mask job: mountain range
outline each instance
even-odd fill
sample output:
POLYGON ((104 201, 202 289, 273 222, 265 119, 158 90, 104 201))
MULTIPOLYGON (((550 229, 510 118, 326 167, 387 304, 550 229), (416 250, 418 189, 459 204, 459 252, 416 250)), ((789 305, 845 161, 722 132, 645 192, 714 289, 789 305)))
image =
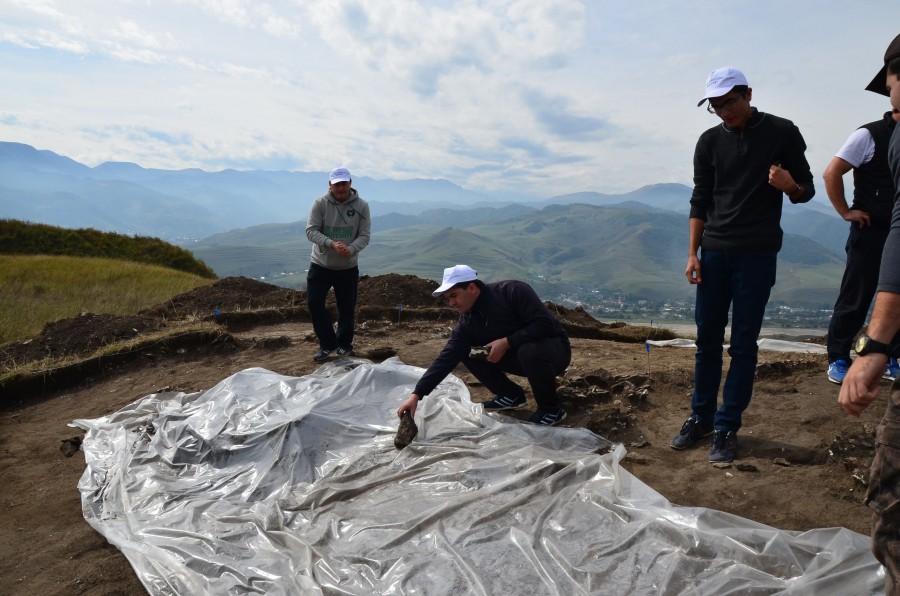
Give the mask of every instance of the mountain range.
MULTIPOLYGON (((361 257, 361 270, 367 274, 407 273, 435 279, 446 265, 465 261, 483 273, 486 279, 520 278, 547 289, 622 295, 635 299, 688 299, 693 289, 683 280, 690 188, 679 183, 651 184, 625 194, 582 192, 542 198, 510 193, 473 192, 443 180, 381 180, 356 176, 354 186, 371 205, 373 240, 361 257)), ((266 279, 285 286, 302 286, 311 248, 305 237, 305 217, 311 204, 327 187, 325 172, 164 170, 144 168, 134 163, 110 162, 91 167, 55 153, 18 143, 0 142, 0 217, 75 228, 80 227, 159 237, 188 248, 221 276, 240 275, 266 279)), ((830 307, 840 280, 847 226, 820 197, 825 194, 820 185, 818 201, 796 206, 786 202, 782 221, 785 237, 773 298, 796 304, 830 307)))

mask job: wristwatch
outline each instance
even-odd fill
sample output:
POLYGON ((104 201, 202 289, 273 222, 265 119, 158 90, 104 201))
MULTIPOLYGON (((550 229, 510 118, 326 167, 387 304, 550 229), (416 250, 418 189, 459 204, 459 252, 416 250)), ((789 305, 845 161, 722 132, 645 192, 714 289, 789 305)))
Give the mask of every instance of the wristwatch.
POLYGON ((890 345, 874 340, 864 333, 856 341, 854 349, 859 356, 863 356, 872 353, 890 355, 890 345))

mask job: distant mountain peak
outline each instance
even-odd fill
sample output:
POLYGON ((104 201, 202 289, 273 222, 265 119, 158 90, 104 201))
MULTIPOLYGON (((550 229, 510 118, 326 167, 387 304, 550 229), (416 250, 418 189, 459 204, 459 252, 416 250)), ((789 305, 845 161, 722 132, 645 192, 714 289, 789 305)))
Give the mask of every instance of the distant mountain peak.
POLYGON ((30 145, 13 142, 0 142, 0 158, 6 164, 16 167, 32 168, 36 170, 74 175, 83 173, 90 170, 89 167, 69 158, 48 150, 40 150, 30 145))
POLYGON ((95 171, 103 173, 111 171, 115 171, 120 173, 131 172, 142 172, 146 171, 146 168, 131 162, 106 161, 93 168, 95 171))

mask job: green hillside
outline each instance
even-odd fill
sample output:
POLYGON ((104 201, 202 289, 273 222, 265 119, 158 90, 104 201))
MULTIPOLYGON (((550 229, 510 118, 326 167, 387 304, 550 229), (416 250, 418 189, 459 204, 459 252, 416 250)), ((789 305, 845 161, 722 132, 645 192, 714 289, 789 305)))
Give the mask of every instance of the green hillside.
POLYGON ((216 280, 168 268, 115 259, 38 255, 20 256, 0 255, 0 343, 23 339, 37 335, 46 323, 76 316, 83 312, 127 315, 157 305, 176 295, 216 280))
MULTIPOLYGON (((444 267, 463 262, 476 268, 485 279, 518 278, 529 282, 550 300, 564 294, 580 300, 598 293, 606 296, 618 295, 627 301, 693 302, 694 290, 684 279, 688 226, 686 215, 618 206, 607 207, 582 204, 568 204, 521 212, 510 219, 501 219, 496 212, 489 212, 479 221, 476 208, 454 217, 454 212, 443 212, 443 221, 434 224, 434 218, 405 218, 407 226, 381 229, 379 218, 374 219, 372 241, 359 259, 362 274, 378 275, 394 272, 438 280, 444 267)), ((289 287, 303 287, 310 247, 300 223, 287 226, 261 226, 218 235, 191 246, 192 251, 211 265, 220 276, 246 275, 289 287)), ((794 305, 816 308, 832 303, 844 268, 841 258, 809 237, 786 234, 772 300, 794 305)))
POLYGON ((118 259, 165 267, 211 279, 217 277, 213 270, 186 250, 156 238, 124 235, 90 229, 72 229, 42 224, 38 224, 9 219, 0 219, 0 254, 15 255, 45 255, 118 259))
MULTIPOLYGON (((558 285, 589 287, 636 296, 663 297, 672 293, 674 276, 678 276, 683 267, 684 247, 683 223, 669 214, 656 214, 617 208, 607 208, 575 204, 563 207, 554 206, 522 218, 503 232, 491 231, 481 227, 471 228, 471 232, 484 235, 489 232, 512 249, 518 247, 517 262, 528 263, 530 275, 558 285)), ((687 289, 678 287, 675 292, 687 289)))

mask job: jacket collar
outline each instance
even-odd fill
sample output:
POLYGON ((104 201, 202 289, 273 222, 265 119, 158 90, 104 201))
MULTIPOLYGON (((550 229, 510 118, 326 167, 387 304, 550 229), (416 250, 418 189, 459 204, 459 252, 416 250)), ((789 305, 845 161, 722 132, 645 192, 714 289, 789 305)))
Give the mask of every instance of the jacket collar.
POLYGON ((472 307, 465 315, 470 317, 475 314, 484 317, 489 313, 495 300, 494 296, 487 284, 483 284, 479 295, 472 307))
MULTIPOLYGON (((762 122, 766 116, 766 113, 760 112, 755 107, 751 107, 752 112, 743 130, 754 128, 762 122)), ((741 132, 741 129, 728 127, 723 121, 722 126, 726 131, 736 133, 741 132)))

